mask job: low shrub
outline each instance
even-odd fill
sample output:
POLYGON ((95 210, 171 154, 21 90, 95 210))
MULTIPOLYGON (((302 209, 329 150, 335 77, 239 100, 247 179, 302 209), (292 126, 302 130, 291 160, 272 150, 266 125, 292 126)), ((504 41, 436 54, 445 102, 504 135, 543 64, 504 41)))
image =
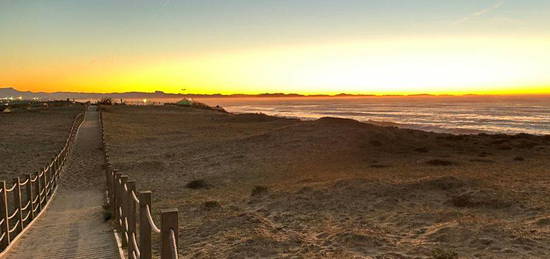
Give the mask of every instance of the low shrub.
POLYGON ((209 187, 210 186, 206 183, 207 182, 201 179, 197 179, 199 180, 194 180, 186 184, 186 187, 190 189, 205 189, 209 187))
POLYGON ((219 202, 217 201, 207 201, 203 203, 203 208, 209 210, 217 209, 221 208, 221 206, 219 202))
POLYGON ((109 221, 112 217, 112 212, 108 210, 104 210, 103 213, 103 218, 105 222, 109 221))
POLYGON ((268 192, 268 188, 265 186, 256 186, 252 189, 251 196, 257 196, 262 195, 268 192))
POLYGON ((112 98, 103 98, 99 100, 97 104, 102 105, 112 105, 113 103, 112 98))

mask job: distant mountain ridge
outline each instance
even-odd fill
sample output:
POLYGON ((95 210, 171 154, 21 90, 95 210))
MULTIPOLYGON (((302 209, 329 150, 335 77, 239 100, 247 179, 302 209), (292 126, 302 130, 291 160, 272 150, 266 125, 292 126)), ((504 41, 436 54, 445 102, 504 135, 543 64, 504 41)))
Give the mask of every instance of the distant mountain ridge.
POLYGON ((177 98, 179 97, 184 98, 185 95, 179 94, 169 94, 159 91, 151 93, 141 92, 134 92, 112 93, 93 93, 71 92, 51 92, 53 93, 42 92, 20 91, 14 88, 8 87, 10 88, 0 88, 0 98, 7 98, 11 97, 16 98, 31 99, 36 98, 48 100, 75 99, 100 99, 106 97, 127 99, 128 98, 177 98))
MULTIPOLYGON (((108 97, 115 99, 136 99, 167 98, 175 99, 192 98, 228 98, 263 97, 267 98, 272 97, 276 98, 279 97, 370 97, 374 96, 381 97, 398 97, 402 96, 411 97, 481 97, 500 96, 498 95, 489 95, 467 94, 458 95, 446 94, 407 94, 401 95, 397 94, 393 95, 389 94, 384 95, 364 94, 352 94, 342 93, 333 95, 323 94, 304 95, 295 93, 273 93, 251 94, 200 94, 166 93, 162 91, 148 92, 139 92, 135 91, 129 92, 97 93, 71 92, 51 92, 53 93, 43 92, 20 91, 12 87, 0 88, 0 98, 15 98, 30 99, 37 98, 41 100, 54 100, 77 99, 99 99, 108 97)), ((548 94, 542 94, 540 95, 548 96, 548 94)))
POLYGON ((238 98, 239 97, 323 97, 336 96, 340 97, 351 96, 374 96, 372 95, 355 95, 342 93, 337 95, 304 95, 293 93, 286 94, 284 93, 266 93, 253 95, 247 94, 233 94, 229 95, 219 94, 182 94, 164 93, 163 91, 147 92, 124 92, 120 93, 116 92, 112 93, 93 93, 71 92, 51 92, 53 93, 42 92, 20 91, 11 87, 0 88, 0 98, 10 98, 8 97, 16 98, 20 97, 24 99, 30 99, 37 98, 47 100, 78 99, 99 99, 107 97, 118 99, 130 99, 153 98, 205 98, 228 97, 238 98))

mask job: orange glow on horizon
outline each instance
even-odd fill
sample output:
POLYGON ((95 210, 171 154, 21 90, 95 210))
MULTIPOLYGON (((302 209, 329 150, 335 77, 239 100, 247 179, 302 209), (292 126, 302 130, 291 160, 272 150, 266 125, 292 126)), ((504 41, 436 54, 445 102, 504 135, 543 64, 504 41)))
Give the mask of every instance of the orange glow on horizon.
POLYGON ((332 95, 342 93, 357 94, 394 95, 427 94, 442 95, 486 94, 497 95, 550 94, 550 75, 547 71, 550 59, 547 49, 550 39, 546 38, 429 38, 378 40, 342 43, 276 47, 208 53, 199 53, 192 55, 169 53, 160 56, 126 57, 115 59, 107 56, 87 60, 71 57, 63 60, 46 58, 29 61, 30 57, 22 58, 21 66, 11 66, 0 70, 1 87, 13 87, 20 90, 52 92, 57 91, 86 92, 125 92, 134 91, 151 92, 159 90, 169 93, 224 94, 250 94, 269 93, 328 94, 332 95))

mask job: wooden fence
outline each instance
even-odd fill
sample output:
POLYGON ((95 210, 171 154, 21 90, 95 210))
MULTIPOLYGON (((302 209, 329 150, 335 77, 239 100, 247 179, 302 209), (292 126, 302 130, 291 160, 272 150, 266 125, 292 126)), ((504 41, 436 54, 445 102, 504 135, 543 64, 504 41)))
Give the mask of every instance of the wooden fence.
POLYGON ((84 119, 84 113, 79 113, 74 119, 64 146, 46 167, 34 174, 27 175, 22 181, 20 177, 13 178, 13 184, 9 184, 5 181, 0 181, 0 250, 2 254, 9 249, 11 244, 17 240, 21 235, 42 213, 49 204, 57 189, 58 185, 58 180, 68 155, 70 151, 79 127, 84 119), (8 198, 12 195, 12 199, 8 198))
POLYGON ((178 250, 177 246, 178 236, 178 213, 177 209, 169 209, 161 210, 161 218, 160 229, 155 223, 152 216, 151 191, 136 191, 136 181, 130 180, 127 175, 123 175, 114 168, 110 162, 108 145, 106 144, 103 123, 103 114, 100 110, 100 124, 103 148, 104 148, 106 165, 105 169, 106 179, 106 202, 112 214, 116 230, 119 234, 122 245, 126 250, 128 258, 141 259, 152 259, 152 232, 160 234, 160 259, 174 259, 178 258, 178 250))

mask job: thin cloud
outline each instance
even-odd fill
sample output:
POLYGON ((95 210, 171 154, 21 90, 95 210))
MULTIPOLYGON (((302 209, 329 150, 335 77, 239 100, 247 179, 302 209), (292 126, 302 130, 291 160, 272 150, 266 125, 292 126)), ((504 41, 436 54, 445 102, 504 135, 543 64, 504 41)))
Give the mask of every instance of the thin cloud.
POLYGON ((474 18, 482 16, 498 9, 502 7, 504 3, 504 2, 501 1, 489 7, 475 12, 456 21, 452 24, 460 24, 468 21, 474 18))

